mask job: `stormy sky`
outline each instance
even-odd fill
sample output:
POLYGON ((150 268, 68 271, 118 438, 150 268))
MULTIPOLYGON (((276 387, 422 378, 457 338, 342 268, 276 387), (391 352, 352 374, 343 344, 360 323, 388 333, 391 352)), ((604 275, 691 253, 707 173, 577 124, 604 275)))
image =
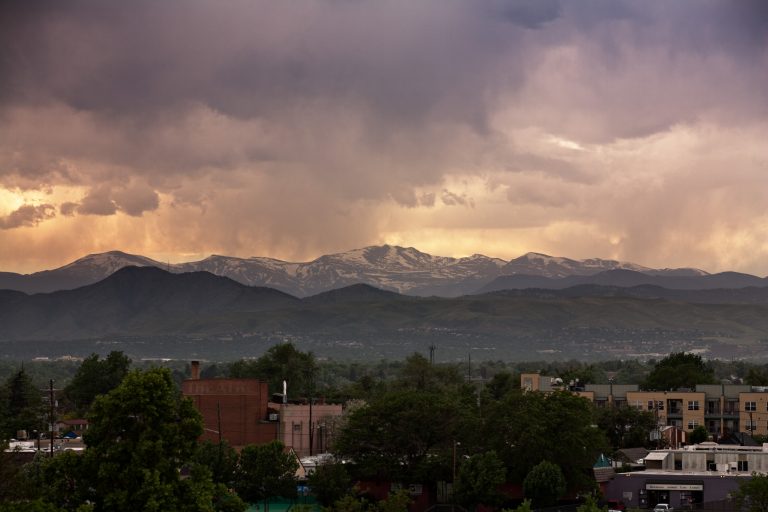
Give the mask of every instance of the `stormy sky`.
POLYGON ((438 255, 460 256, 478 253, 510 259, 530 250, 575 258, 614 258, 656 267, 694 266, 711 271, 734 270, 768 275, 768 3, 763 0, 417 0, 213 0, 18 2, 0 2, 0 270, 26 272, 57 266, 88 253, 117 249, 172 261, 194 260, 212 253, 306 261, 322 254, 382 243, 410 246, 438 255))

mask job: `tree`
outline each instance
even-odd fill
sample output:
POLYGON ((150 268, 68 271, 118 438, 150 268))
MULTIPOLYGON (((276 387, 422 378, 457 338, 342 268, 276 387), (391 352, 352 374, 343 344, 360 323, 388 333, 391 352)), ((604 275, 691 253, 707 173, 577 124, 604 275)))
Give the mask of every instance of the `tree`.
POLYGON ((566 482, 562 472, 558 466, 546 460, 544 460, 531 469, 523 482, 523 487, 525 498, 531 498, 535 506, 540 507, 545 507, 555 505, 558 499, 563 496, 566 490, 566 482))
POLYGON ((0 439, 9 439, 15 437, 18 431, 23 430, 30 432, 34 430, 43 430, 45 423, 41 392, 34 384, 23 367, 9 377, 0 389, 0 439))
POLYGON ((740 483, 739 488, 733 495, 736 505, 736 510, 746 510, 746 512, 768 512, 768 476, 756 473, 753 473, 749 480, 740 483))
POLYGON ((577 491, 590 490, 594 487, 594 479, 589 478, 589 472, 598 456, 606 451, 608 446, 605 436, 601 430, 594 427, 593 408, 588 400, 568 392, 540 393, 524 393, 519 391, 509 394, 504 400, 489 404, 482 433, 483 443, 490 449, 494 449, 505 463, 510 481, 521 483, 532 468, 544 460, 557 464, 561 469, 569 488, 577 491))
POLYGON ((503 509, 503 512, 532 512, 531 504, 531 500, 527 499, 526 498, 519 506, 514 509, 510 510, 511 509, 503 509))
POLYGON ((576 512, 603 512, 606 510, 599 507, 595 499, 591 496, 587 496, 583 504, 580 505, 576 510, 576 512))
POLYGON ((659 361, 642 384, 643 389, 663 391, 684 388, 694 388, 698 384, 711 384, 715 382, 713 369, 698 355, 681 352, 673 353, 659 361))
POLYGON ((71 381, 64 389, 64 397, 71 402, 78 413, 82 414, 86 412, 97 396, 105 394, 118 386, 126 376, 130 367, 131 361, 122 351, 113 351, 102 361, 97 354, 92 354, 83 361, 71 381))
POLYGON ((692 432, 688 436, 688 440, 690 444, 696 444, 708 441, 709 433, 705 426, 700 425, 695 427, 692 432))
POLYGON ((754 368, 750 368, 745 379, 746 384, 754 386, 768 386, 768 372, 763 368, 756 368, 752 367, 754 368))
POLYGON ((394 390, 375 398, 369 403, 350 412, 336 439, 335 451, 340 456, 354 460, 353 476, 360 478, 379 478, 405 482, 422 482, 439 480, 449 475, 453 440, 464 430, 463 423, 468 407, 462 404, 458 397, 446 393, 408 390, 394 390))
POLYGON ((206 467, 210 470, 212 477, 213 483, 222 483, 229 487, 233 486, 239 461, 239 457, 235 449, 230 446, 226 441, 222 440, 222 443, 208 441, 200 442, 192 458, 193 462, 206 467))
POLYGON ((432 390, 455 388, 464 384, 465 380, 463 376, 459 374, 458 370, 455 366, 435 365, 430 363, 428 359, 421 354, 415 353, 407 357, 394 385, 407 389, 432 390))
POLYGON ((647 411, 638 410, 633 407, 607 407, 605 408, 595 408, 595 418, 598 428, 605 433, 614 451, 624 448, 635 447, 650 447, 650 434, 656 427, 657 421, 654 415, 647 411))
POLYGON ((241 498, 247 502, 256 503, 263 500, 266 508, 269 498, 278 497, 290 498, 296 496, 296 480, 295 473, 299 466, 294 454, 285 452, 283 444, 277 440, 266 444, 246 446, 242 451, 240 457, 240 466, 236 477, 235 488, 241 498))
POLYGON ((497 489, 506 481, 506 468, 494 450, 474 455, 462 462, 454 490, 456 501, 472 510, 479 504, 495 506, 500 504, 504 498, 503 494, 497 489))
POLYGON ((92 493, 90 498, 96 512, 105 511, 206 511, 211 510, 212 486, 210 475, 204 472, 194 473, 191 478, 181 480, 180 468, 191 460, 196 448, 198 438, 203 432, 202 419, 190 400, 182 398, 175 386, 169 369, 152 369, 144 372, 134 371, 127 374, 121 384, 107 394, 96 398, 89 415, 90 426, 84 437, 87 449, 83 457, 92 493))
POLYGON ((316 369, 316 362, 313 354, 299 351, 290 343, 283 343, 272 346, 263 356, 254 361, 239 360, 231 365, 229 373, 231 378, 255 378, 268 382, 271 393, 281 392, 283 380, 287 381, 290 393, 303 394, 311 391, 312 379, 316 369))
POLYGON ((52 458, 46 455, 38 454, 33 462, 25 467, 28 484, 37 491, 37 495, 43 502, 54 505, 57 510, 74 511, 91 498, 89 475, 84 456, 65 451, 52 458))
POLYGON ((21 466, 15 458, 15 453, 5 451, 8 446, 6 441, 0 439, 0 503, 6 503, 27 497, 27 486, 21 466))
POLYGON ((378 502, 374 510, 377 512, 408 512, 408 506, 412 501, 411 497, 406 489, 401 489, 393 493, 390 493, 386 499, 378 502))
POLYGON ((349 492, 352 486, 351 478, 343 463, 337 462, 329 462, 316 467, 315 471, 310 474, 308 478, 308 482, 312 493, 320 504, 326 507, 330 506, 349 492))
POLYGON ((519 378, 516 379, 512 373, 506 372, 498 372, 485 384, 485 390, 490 398, 494 400, 501 400, 508 394, 513 391, 519 389, 519 378))

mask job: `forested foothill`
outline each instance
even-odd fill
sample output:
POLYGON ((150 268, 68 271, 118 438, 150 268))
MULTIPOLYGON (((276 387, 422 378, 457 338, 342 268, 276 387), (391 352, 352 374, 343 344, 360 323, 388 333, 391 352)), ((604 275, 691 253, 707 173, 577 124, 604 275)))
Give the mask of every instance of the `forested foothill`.
MULTIPOLYGON (((365 491, 370 482, 417 484, 432 489, 452 483, 453 500, 470 511, 480 505, 501 508, 516 508, 523 497, 532 500, 521 506, 544 507, 563 500, 592 495, 598 491, 590 471, 598 457, 626 447, 654 447, 649 435, 655 424, 651 414, 631 408, 595 408, 589 401, 568 392, 527 393, 520 390, 520 373, 535 371, 583 383, 638 383, 649 389, 666 389, 727 380, 763 385, 768 381, 767 366, 740 362, 705 361, 699 355, 676 353, 657 361, 616 361, 587 364, 576 362, 433 362, 418 352, 404 360, 361 363, 321 361, 289 344, 278 344, 257 359, 202 364, 201 378, 257 378, 270 383, 271 391, 278 392, 283 379, 291 380, 296 388, 346 405, 329 460, 306 481, 316 502, 329 510, 404 511, 412 498, 402 490, 383 502, 365 491)), ((19 464, 10 452, 0 452, 0 511, 213 510, 244 511, 247 503, 268 503, 273 497, 296 498, 296 462, 277 441, 236 451, 224 443, 197 442, 204 428, 198 411, 180 394, 179 383, 190 375, 188 362, 135 362, 119 351, 104 356, 93 355, 81 361, 0 362, 0 437, 4 446, 21 431, 42 433, 50 423, 49 383, 55 380, 55 419, 87 417, 84 452, 38 453, 30 463, 19 464)))

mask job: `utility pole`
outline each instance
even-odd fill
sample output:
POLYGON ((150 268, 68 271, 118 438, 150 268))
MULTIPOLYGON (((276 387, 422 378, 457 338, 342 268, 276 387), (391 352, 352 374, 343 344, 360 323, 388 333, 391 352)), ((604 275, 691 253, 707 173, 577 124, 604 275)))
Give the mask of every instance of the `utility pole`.
POLYGON ((467 378, 468 382, 471 382, 471 353, 468 353, 468 369, 467 378))
POLYGON ((220 477, 223 473, 222 464, 223 466, 223 438, 222 433, 221 410, 220 401, 217 401, 217 425, 219 446, 218 447, 218 470, 220 477))
POLYGON ((432 343, 429 347, 429 357, 430 365, 433 365, 434 363, 434 356, 436 348, 437 347, 433 344, 432 343))
POLYGON ((50 446, 50 456, 53 457, 54 455, 54 409, 55 405, 54 398, 54 390, 53 388, 54 380, 50 378, 49 385, 49 399, 50 405, 50 440, 49 438, 50 446))
POLYGON ((313 442, 314 438, 313 433, 314 433, 313 422, 313 399, 310 392, 309 403, 309 455, 312 456, 313 454, 313 442))

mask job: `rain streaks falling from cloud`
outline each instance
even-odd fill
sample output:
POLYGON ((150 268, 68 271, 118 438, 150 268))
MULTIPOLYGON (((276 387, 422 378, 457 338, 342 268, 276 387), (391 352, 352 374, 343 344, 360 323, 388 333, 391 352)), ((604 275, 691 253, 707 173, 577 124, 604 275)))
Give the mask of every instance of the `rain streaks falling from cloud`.
POLYGON ((614 257, 654 266, 686 265, 767 273, 768 182, 768 10, 761 1, 607 1, 367 1, 309 0, 299 2, 241 1, 223 2, 4 2, 0 11, 0 180, 0 269, 29 271, 63 262, 89 252, 117 249, 148 254, 223 253, 241 256, 264 255, 297 260, 374 243, 400 243, 444 255, 486 254, 508 258, 530 250, 574 257, 614 257))

